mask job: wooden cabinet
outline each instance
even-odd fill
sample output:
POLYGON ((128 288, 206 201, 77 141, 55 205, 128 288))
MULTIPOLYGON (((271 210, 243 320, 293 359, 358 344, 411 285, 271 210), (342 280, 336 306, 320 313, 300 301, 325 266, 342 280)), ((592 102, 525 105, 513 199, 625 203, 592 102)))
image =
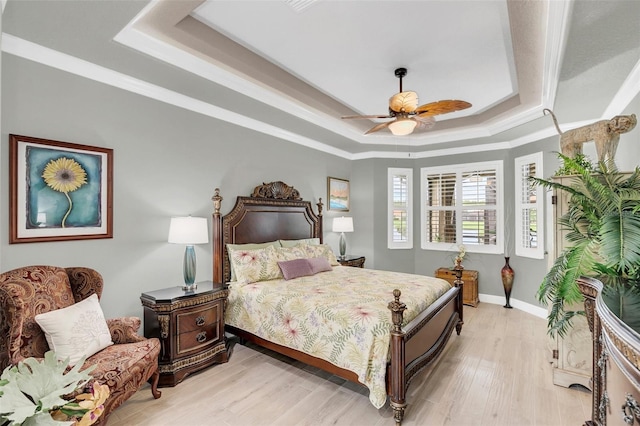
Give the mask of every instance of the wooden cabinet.
MULTIPOLYGON (((462 274, 463 288, 463 304, 468 305, 476 308, 479 302, 478 289, 478 271, 465 269, 462 274)), ((435 277, 444 279, 453 285, 456 278, 454 270, 447 268, 438 268, 435 273, 435 277)))
POLYGON ((346 255, 343 257, 338 257, 337 259, 340 264, 344 266, 347 266, 363 268, 365 261, 365 257, 363 256, 358 256, 346 255))
MULTIPOLYGON (((579 385, 591 390, 591 373, 592 357, 590 333, 586 318, 581 316, 573 318, 571 327, 563 337, 557 336, 549 340, 550 358, 553 369, 553 383, 560 386, 567 387, 579 385)), ((564 191, 554 191, 552 201, 553 205, 554 241, 553 257, 549 260, 552 262, 559 256, 567 244, 565 236, 568 231, 558 224, 558 219, 567 212, 570 195, 564 191)), ((561 176, 553 179, 564 185, 570 185, 571 177, 561 176)), ((566 309, 583 310, 583 306, 574 306, 566 309)))
POLYGON ((591 366, 593 379, 592 406, 591 419, 584 424, 595 426, 607 425, 611 426, 640 424, 640 336, 612 313, 603 301, 600 295, 603 286, 598 280, 582 278, 577 281, 581 291, 585 297, 585 310, 589 319, 589 327, 592 332, 593 362, 591 366))
POLYGON ((200 282, 194 291, 185 291, 179 286, 143 293, 140 298, 144 309, 144 337, 156 337, 160 339, 161 347, 159 358, 160 386, 175 386, 188 375, 216 363, 227 362, 228 356, 224 334, 224 312, 228 291, 223 285, 210 282, 200 282))

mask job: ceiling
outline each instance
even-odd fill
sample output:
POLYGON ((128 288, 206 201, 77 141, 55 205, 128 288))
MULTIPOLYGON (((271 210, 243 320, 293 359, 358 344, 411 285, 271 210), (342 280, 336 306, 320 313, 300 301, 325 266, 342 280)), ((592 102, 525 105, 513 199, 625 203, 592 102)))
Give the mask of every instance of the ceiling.
POLYGON ((46 1, 21 2, 9 0, 3 19, 3 51, 80 74, 106 83, 251 129, 348 158, 424 156, 514 147, 555 134, 549 118, 542 115, 542 108, 554 108, 564 129, 623 111, 640 90, 640 2, 611 0, 586 2, 502 0, 450 1, 344 1, 310 0, 257 1, 214 1, 192 0, 148 2, 122 0, 118 2, 46 1), (393 136, 387 129, 365 136, 365 131, 383 120, 341 120, 342 115, 387 113, 389 98, 400 90, 394 70, 400 66, 408 69, 402 89, 418 92, 420 104, 447 99, 461 99, 473 104, 470 109, 436 116, 435 127, 406 136, 393 136), (585 99, 585 84, 596 85, 597 100, 585 99), (65 25, 48 24, 58 16, 65 21, 65 25), (51 51, 63 55, 54 60, 51 51))

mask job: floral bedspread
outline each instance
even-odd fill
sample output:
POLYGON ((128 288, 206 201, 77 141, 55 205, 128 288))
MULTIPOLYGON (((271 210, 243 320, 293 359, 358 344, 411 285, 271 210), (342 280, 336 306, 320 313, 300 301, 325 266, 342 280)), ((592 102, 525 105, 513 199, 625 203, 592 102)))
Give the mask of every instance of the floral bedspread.
POLYGON ((236 283, 230 283, 230 295, 225 317, 226 323, 278 344, 304 352, 356 373, 359 381, 370 389, 370 400, 376 408, 382 407, 386 400, 385 374, 389 353, 391 323, 391 311, 386 307, 393 298, 393 289, 398 288, 402 293, 400 300, 408 306, 403 316, 405 325, 452 287, 445 280, 424 276, 343 266, 335 266, 333 270, 295 279, 262 281, 241 286, 236 283))

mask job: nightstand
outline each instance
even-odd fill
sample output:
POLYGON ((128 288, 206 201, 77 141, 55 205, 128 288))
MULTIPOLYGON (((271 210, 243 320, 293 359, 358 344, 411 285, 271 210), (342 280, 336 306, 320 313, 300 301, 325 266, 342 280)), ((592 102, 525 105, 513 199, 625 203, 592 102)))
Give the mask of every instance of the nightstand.
MULTIPOLYGON (((463 304, 475 307, 479 304, 478 287, 478 271, 464 269, 462 273, 463 289, 463 304)), ((435 277, 445 279, 452 285, 453 285, 456 278, 454 270, 447 268, 438 268, 435 273, 435 277)))
POLYGON ((347 266, 363 268, 365 261, 365 256, 360 256, 346 255, 343 257, 338 256, 337 259, 340 264, 344 266, 347 266))
POLYGON ((160 386, 174 386, 180 382, 188 375, 216 363, 228 362, 228 354, 224 334, 224 312, 229 290, 225 286, 211 282, 199 282, 196 289, 192 291, 185 291, 179 286, 142 293, 141 300, 144 310, 144 337, 158 337, 162 345, 159 357, 160 386))

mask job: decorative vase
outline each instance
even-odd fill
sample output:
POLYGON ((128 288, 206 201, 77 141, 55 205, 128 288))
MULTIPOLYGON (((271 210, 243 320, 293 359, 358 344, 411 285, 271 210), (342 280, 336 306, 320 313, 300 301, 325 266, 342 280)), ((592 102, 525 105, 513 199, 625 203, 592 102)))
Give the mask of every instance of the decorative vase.
POLYGON ((510 257, 505 257, 505 264, 501 270, 501 277, 505 294, 506 299, 506 303, 503 308, 513 308, 510 304, 510 296, 513 284, 514 276, 514 270, 510 267, 509 262, 510 257))

